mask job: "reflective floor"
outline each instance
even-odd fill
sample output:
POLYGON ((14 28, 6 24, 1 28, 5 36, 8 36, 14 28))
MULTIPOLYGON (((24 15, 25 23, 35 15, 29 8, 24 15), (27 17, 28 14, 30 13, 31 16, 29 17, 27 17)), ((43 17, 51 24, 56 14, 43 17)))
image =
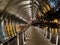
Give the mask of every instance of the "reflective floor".
POLYGON ((32 27, 31 26, 29 33, 27 34, 26 41, 24 45, 54 45, 52 44, 45 38, 44 37, 41 31, 36 28, 32 27))

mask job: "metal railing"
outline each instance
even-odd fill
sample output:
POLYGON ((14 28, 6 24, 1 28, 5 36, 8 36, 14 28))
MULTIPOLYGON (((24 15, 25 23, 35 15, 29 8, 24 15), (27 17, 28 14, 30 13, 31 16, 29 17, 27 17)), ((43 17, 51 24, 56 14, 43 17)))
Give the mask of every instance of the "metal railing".
POLYGON ((23 45, 25 41, 26 37, 25 35, 25 31, 22 31, 18 33, 17 32, 16 36, 13 37, 0 44, 1 45, 23 45))

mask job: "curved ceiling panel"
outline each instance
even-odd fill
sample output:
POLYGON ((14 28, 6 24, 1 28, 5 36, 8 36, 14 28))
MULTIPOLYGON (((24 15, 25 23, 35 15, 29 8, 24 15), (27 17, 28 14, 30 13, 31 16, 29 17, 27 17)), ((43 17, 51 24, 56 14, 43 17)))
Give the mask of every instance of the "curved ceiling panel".
POLYGON ((3 10, 9 1, 10 0, 0 0, 0 10, 3 10))
POLYGON ((31 16, 32 16, 31 13, 31 3, 30 5, 31 1, 29 0, 23 0, 25 1, 21 0, 23 1, 19 0, 13 0, 9 6, 6 11, 10 12, 11 13, 16 15, 17 17, 17 14, 20 18, 22 15, 22 19, 23 18, 28 21, 29 21, 31 16))
POLYGON ((20 12, 20 14, 23 14, 23 15, 19 15, 22 16, 23 18, 30 20, 31 17, 31 13, 29 9, 25 9, 24 11, 20 12), (23 14, 24 13, 24 14, 23 14))
POLYGON ((23 1, 17 5, 23 5, 30 4, 32 2, 29 0, 25 1, 23 1))
POLYGON ((29 5, 24 6, 21 8, 19 9, 22 9, 31 8, 31 7, 30 3, 29 5))
MULTIPOLYGON (((15 14, 17 17, 21 18, 22 17, 22 19, 26 20, 28 23, 32 17, 34 18, 33 16, 35 16, 36 15, 36 13, 39 8, 43 8, 44 7, 44 0, 0 0, 0 9, 3 10, 7 6, 6 11, 10 12, 10 13, 15 14), (10 2, 9 1, 10 1, 10 2), (8 5, 9 4, 9 5, 8 5)), ((45 9, 45 8, 44 8, 45 9)), ((42 10, 43 10, 43 9, 42 10)))

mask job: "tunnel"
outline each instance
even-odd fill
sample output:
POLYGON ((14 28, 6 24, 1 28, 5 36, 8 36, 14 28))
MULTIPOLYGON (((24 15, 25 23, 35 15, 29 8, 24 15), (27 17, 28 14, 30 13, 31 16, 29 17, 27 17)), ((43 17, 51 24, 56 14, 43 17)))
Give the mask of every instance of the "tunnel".
POLYGON ((60 14, 60 0, 0 0, 0 45, 60 45, 60 16, 59 18, 60 14))

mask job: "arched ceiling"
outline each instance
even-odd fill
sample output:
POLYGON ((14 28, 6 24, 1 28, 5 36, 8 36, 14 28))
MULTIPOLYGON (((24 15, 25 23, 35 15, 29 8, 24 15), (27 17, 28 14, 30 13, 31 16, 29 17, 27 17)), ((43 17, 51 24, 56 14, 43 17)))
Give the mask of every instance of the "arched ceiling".
POLYGON ((50 10, 51 6, 50 8, 50 4, 48 4, 48 0, 0 0, 0 9, 2 12, 5 8, 5 11, 7 11, 11 13, 11 14, 15 14, 15 16, 16 16, 23 19, 24 20, 29 23, 31 19, 35 17, 37 11, 40 10, 40 13, 43 13, 41 12, 45 13, 50 10))
POLYGON ((30 20, 31 17, 32 19, 32 15, 31 12, 32 14, 31 9, 31 5, 32 7, 31 2, 30 0, 0 0, 0 10, 2 10, 3 11, 6 6, 7 6, 6 11, 10 12, 10 13, 14 14, 20 18, 21 18, 27 22, 31 21, 30 20), (7 4, 8 4, 9 5, 7 5, 7 4))

